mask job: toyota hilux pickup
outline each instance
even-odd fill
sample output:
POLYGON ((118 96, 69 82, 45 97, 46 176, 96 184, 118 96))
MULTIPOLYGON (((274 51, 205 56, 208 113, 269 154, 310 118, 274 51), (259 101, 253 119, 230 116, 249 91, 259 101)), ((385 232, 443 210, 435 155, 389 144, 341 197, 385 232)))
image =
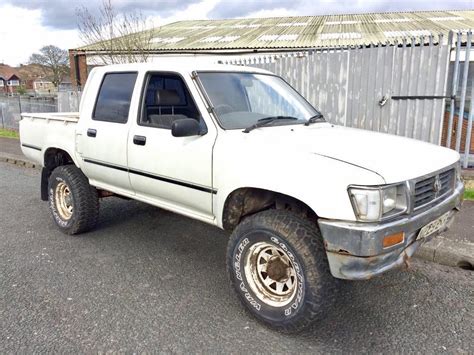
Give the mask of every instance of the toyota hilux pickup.
POLYGON ((94 68, 90 73, 83 92, 79 113, 23 113, 20 125, 21 146, 25 155, 42 166, 41 181, 41 199, 48 202, 52 217, 60 230, 72 235, 91 231, 97 225, 100 199, 113 195, 137 200, 196 219, 228 231, 227 268, 232 286, 245 307, 262 322, 283 331, 298 331, 308 326, 324 312, 334 300, 341 279, 364 280, 404 265, 418 247, 447 229, 461 205, 464 188, 460 176, 459 154, 453 150, 403 137, 338 126, 331 123, 282 78, 267 71, 249 67, 175 60, 165 60, 155 63, 114 65, 94 68))

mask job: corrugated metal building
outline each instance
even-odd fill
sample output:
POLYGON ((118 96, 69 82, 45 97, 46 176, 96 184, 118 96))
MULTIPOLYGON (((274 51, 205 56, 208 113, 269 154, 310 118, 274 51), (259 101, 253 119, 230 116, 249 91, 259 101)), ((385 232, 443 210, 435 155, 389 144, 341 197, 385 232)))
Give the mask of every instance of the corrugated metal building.
MULTIPOLYGON (((205 51, 231 53, 237 51, 257 50, 262 51, 275 51, 327 47, 355 46, 382 43, 392 44, 397 40, 408 37, 418 37, 441 33, 446 35, 451 29, 455 32, 468 30, 474 27, 474 11, 428 11, 426 12, 407 12, 340 15, 285 17, 271 18, 181 21, 169 24, 155 29, 150 50, 158 53, 180 51, 187 51, 198 52, 205 51)), ((79 48, 92 54, 94 50, 94 45, 79 48)))
MULTIPOLYGON (((209 54, 232 55, 247 53, 262 53, 295 51, 313 48, 336 48, 352 46, 367 46, 371 44, 393 44, 399 42, 404 38, 416 38, 417 45, 423 36, 426 42, 431 34, 444 34, 446 38, 449 31, 464 32, 474 27, 474 11, 425 11, 423 12, 407 12, 340 15, 310 16, 246 19, 180 21, 154 29, 149 52, 158 55, 183 53, 194 54, 209 54)), ((100 51, 100 47, 92 45, 71 50, 71 64, 85 65, 84 55, 88 64, 101 64, 97 56, 100 51)), ((82 82, 85 78, 76 78, 81 72, 81 68, 72 71, 73 83, 82 82)))

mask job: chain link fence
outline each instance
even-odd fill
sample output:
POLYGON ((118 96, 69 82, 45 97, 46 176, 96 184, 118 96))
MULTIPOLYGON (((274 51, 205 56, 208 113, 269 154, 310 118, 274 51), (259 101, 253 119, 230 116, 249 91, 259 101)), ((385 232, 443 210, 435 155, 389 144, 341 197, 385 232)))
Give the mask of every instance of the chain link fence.
POLYGON ((71 112, 78 111, 81 96, 81 92, 71 91, 65 92, 58 92, 56 97, 36 97, 14 96, 0 96, 0 127, 6 129, 18 130, 21 113, 30 112, 71 112))

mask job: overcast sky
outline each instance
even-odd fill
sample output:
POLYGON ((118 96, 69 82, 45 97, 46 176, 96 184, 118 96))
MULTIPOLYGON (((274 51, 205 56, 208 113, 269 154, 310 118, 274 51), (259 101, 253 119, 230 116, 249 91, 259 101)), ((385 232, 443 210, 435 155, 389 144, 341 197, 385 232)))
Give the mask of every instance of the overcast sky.
MULTIPOLYGON (((239 0, 113 0, 114 7, 121 13, 136 9, 141 11, 156 26, 180 20, 283 16, 313 15, 397 11, 464 9, 473 9, 474 0, 340 0, 263 0, 257 1, 239 0)), ((81 45, 76 29, 77 25, 76 8, 82 5, 93 11, 97 8, 99 0, 0 0, 0 63, 15 65, 26 63, 30 55, 45 45, 52 44, 65 49, 74 48, 81 45)))

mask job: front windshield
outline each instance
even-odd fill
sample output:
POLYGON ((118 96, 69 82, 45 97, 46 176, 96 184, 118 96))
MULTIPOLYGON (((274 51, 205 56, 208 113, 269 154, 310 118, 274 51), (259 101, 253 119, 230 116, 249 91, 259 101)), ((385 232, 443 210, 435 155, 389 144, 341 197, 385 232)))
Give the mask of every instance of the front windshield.
POLYGON ((309 118, 319 115, 318 111, 313 107, 280 77, 266 74, 225 72, 201 72, 199 78, 214 108, 221 126, 225 129, 242 129, 253 125, 262 120, 271 117, 277 117, 279 121, 272 122, 272 125, 301 124, 307 122, 309 118))

